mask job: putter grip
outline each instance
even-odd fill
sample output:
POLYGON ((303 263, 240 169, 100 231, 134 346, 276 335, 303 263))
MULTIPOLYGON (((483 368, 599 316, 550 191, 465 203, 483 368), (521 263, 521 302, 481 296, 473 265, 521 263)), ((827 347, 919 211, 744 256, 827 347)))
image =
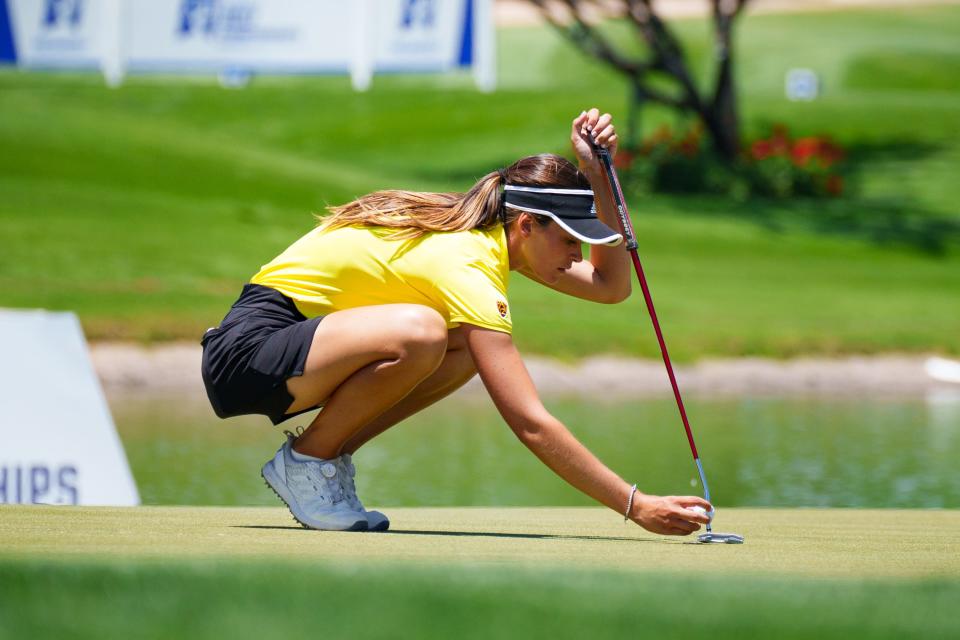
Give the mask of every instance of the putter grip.
POLYGON ((610 186, 617 208, 621 229, 624 235, 626 250, 634 253, 638 247, 622 195, 622 193, 609 150, 597 144, 592 131, 588 131, 588 141, 593 151, 600 160, 610 186))

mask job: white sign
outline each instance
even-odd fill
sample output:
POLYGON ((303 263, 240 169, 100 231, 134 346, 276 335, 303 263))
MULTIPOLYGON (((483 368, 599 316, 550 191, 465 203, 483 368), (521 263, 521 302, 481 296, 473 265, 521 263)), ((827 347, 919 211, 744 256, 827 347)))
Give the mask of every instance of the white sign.
POLYGON ((103 24, 105 4, 94 0, 0 0, 6 7, 0 8, 0 12, 6 12, 9 22, 9 33, 0 33, 0 39, 10 38, 15 60, 21 66, 35 68, 98 68, 102 55, 103 24))
POLYGON ((265 72, 317 72, 348 69, 351 52, 351 18, 355 4, 332 0, 270 0, 266 2, 251 2, 247 0, 129 0, 122 16, 124 28, 121 48, 128 68, 132 71, 149 70, 219 70, 229 65, 265 72))
MULTIPOLYGON (((6 10, 13 30, 7 48, 15 62, 26 67, 101 68, 112 85, 129 72, 252 73, 350 73, 357 89, 367 88, 375 71, 442 72, 471 67, 481 89, 492 91, 495 79, 492 0, 227 0, 0 0, 0 18, 6 10)), ((0 32, 0 62, 5 48, 4 35, 0 32)))
POLYGON ((79 322, 73 313, 0 310, 0 446, 0 503, 131 506, 139 504, 139 496, 106 402, 91 364, 79 322))
POLYGON ((786 76, 785 85, 786 94, 789 100, 794 101, 813 101, 817 99, 820 89, 819 84, 819 77, 813 70, 800 68, 789 70, 786 76))

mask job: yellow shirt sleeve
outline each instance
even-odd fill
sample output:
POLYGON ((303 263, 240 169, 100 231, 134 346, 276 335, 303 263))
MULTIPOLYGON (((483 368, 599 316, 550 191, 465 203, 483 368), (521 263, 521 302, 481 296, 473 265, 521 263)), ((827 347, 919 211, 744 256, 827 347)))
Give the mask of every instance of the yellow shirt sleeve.
POLYGON ((437 293, 450 314, 450 322, 471 324, 506 333, 511 333, 513 329, 513 322, 510 317, 510 307, 507 301, 507 288, 506 275, 496 268, 500 265, 477 261, 462 263, 440 275, 436 281, 437 293))
POLYGON ((422 247, 424 256, 429 256, 428 260, 418 264, 418 270, 430 282, 431 297, 447 317, 448 327, 466 323, 511 334, 513 328, 507 296, 507 286, 510 273, 510 259, 507 252, 507 241, 502 226, 484 231, 479 230, 432 234, 422 247))

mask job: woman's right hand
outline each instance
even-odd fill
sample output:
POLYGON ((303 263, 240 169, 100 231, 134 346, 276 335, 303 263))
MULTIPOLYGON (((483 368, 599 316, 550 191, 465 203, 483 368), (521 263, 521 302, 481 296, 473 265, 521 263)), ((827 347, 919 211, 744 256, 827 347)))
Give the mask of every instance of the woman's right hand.
POLYGON ((595 140, 598 145, 607 149, 611 158, 615 156, 617 148, 617 136, 610 113, 602 113, 596 108, 592 108, 588 111, 584 111, 572 121, 571 140, 574 152, 579 162, 579 169, 589 177, 593 175, 602 175, 603 169, 590 141, 590 136, 593 135, 595 140))
POLYGON ((630 518, 645 529, 653 533, 665 535, 688 535, 700 529, 701 524, 708 524, 710 520, 709 516, 688 509, 688 507, 697 506, 703 507, 707 512, 712 512, 713 508, 709 502, 697 496, 659 496, 643 494, 637 491, 631 510, 630 518))

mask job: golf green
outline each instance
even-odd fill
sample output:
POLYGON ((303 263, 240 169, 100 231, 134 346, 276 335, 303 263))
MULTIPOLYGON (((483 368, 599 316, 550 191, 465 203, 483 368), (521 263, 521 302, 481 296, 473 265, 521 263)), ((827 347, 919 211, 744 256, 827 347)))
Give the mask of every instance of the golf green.
POLYGON ((475 564, 567 569, 576 567, 635 571, 688 572, 704 570, 737 573, 839 577, 843 576, 908 578, 953 577, 960 575, 960 510, 730 509, 719 511, 715 529, 745 535, 744 545, 700 545, 691 538, 653 536, 604 508, 399 508, 386 510, 393 520, 388 533, 315 532, 301 529, 283 508, 153 507, 129 508, 85 508, 0 506, 0 556, 9 559, 60 559, 97 558, 162 559, 281 558, 339 563, 415 563, 421 565, 475 564))

